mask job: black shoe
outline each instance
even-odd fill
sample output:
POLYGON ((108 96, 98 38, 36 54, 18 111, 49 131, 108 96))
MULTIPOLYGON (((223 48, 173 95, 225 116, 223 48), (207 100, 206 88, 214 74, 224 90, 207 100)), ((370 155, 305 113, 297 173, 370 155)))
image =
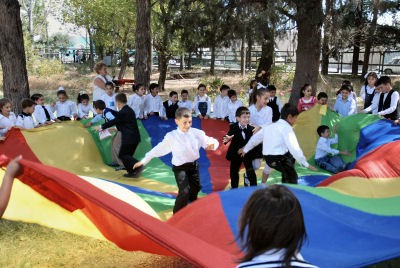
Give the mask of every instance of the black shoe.
POLYGON ((135 169, 134 169, 133 173, 135 178, 141 177, 140 176, 141 174, 144 169, 144 166, 141 166, 139 167, 135 169))
POLYGON ((136 178, 136 174, 133 172, 129 172, 131 173, 127 173, 123 175, 124 177, 131 178, 136 178))

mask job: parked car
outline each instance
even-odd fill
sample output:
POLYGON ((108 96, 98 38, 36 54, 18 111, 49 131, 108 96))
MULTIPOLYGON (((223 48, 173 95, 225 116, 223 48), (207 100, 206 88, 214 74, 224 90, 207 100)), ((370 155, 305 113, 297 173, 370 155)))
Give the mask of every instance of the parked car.
POLYGON ((400 73, 400 57, 395 57, 389 62, 385 66, 383 72, 386 74, 400 73))

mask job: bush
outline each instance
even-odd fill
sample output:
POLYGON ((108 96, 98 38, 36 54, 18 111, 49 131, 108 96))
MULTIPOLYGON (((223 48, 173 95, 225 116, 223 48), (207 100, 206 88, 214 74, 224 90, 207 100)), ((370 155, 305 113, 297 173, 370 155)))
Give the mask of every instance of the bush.
POLYGON ((45 59, 38 57, 34 57, 34 59, 32 59, 27 63, 27 67, 29 75, 35 75, 43 77, 46 77, 57 74, 62 74, 65 72, 65 68, 63 64, 58 60, 50 59, 45 59))
POLYGON ((219 89, 224 83, 223 79, 219 77, 204 77, 199 79, 199 84, 205 84, 207 88, 207 95, 214 97, 219 94, 219 89))

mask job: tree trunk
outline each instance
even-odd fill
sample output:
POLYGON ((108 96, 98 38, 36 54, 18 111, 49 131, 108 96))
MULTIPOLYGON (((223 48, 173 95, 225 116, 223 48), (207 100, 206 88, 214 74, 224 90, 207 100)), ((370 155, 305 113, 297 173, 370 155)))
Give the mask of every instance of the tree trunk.
POLYGON ((90 69, 93 70, 94 66, 94 53, 93 38, 92 33, 89 27, 87 30, 89 38, 89 42, 90 56, 90 69))
POLYGON ((192 69, 192 52, 189 52, 188 55, 188 62, 187 67, 189 70, 192 69))
POLYGON ((246 58, 246 62, 247 62, 246 64, 248 67, 250 71, 252 67, 252 53, 251 55, 253 43, 250 33, 247 38, 247 45, 248 43, 246 58))
POLYGON ((274 30, 267 27, 265 27, 265 30, 263 34, 262 49, 260 60, 256 73, 257 74, 258 74, 263 70, 267 72, 267 74, 270 70, 273 64, 274 60, 274 41, 275 43, 274 36, 275 38, 274 30))
POLYGON ((352 70, 352 75, 357 75, 358 73, 358 67, 360 50, 361 42, 361 33, 363 25, 362 21, 362 17, 363 1, 360 1, 357 5, 357 7, 355 13, 355 25, 356 31, 353 43, 353 49, 352 70))
POLYGON ((14 112, 19 113, 23 110, 20 103, 23 98, 29 98, 29 86, 26 65, 22 27, 20 16, 20 6, 18 0, 2 0, 0 3, 0 60, 3 72, 3 87, 4 97, 10 99, 14 108, 14 112))
POLYGON ((120 71, 119 72, 118 79, 122 79, 125 75, 128 61, 129 57, 128 51, 125 47, 121 52, 122 52, 121 59, 120 71))
POLYGON ((373 36, 375 33, 377 24, 378 10, 378 0, 375 0, 372 2, 373 6, 373 18, 370 25, 367 38, 365 42, 365 47, 364 60, 362 70, 362 77, 368 72, 369 62, 371 49, 373 44, 373 36))
POLYGON ((165 52, 159 52, 159 65, 160 73, 158 82, 160 91, 164 91, 165 87, 166 76, 167 72, 169 58, 167 56, 165 52))
POLYGON ((214 75, 215 73, 215 55, 216 47, 213 41, 213 44, 211 46, 211 54, 210 71, 210 75, 214 75))
POLYGON ((330 52, 329 45, 330 43, 332 22, 332 18, 333 0, 326 0, 326 11, 324 23, 324 34, 322 48, 322 55, 321 72, 324 76, 328 74, 329 64, 329 60, 330 52))
POLYGON ((313 95, 315 95, 319 72, 319 68, 321 45, 321 28, 323 19, 322 4, 322 0, 314 0, 306 1, 298 0, 296 3, 297 9, 296 20, 298 27, 298 44, 296 54, 296 66, 295 75, 292 88, 292 92, 289 100, 292 105, 296 105, 300 96, 300 88, 306 83, 311 84, 313 91, 313 95), (311 13, 313 17, 309 17, 311 13))
POLYGON ((246 45, 245 47, 246 39, 246 34, 244 33, 242 37, 241 44, 241 49, 240 53, 241 59, 240 58, 241 64, 240 63, 241 68, 241 72, 242 76, 245 76, 246 62, 246 45))
POLYGON ((184 52, 181 53, 180 61, 180 65, 179 70, 182 71, 183 71, 184 67, 184 60, 185 56, 184 58, 184 52))
POLYGON ((152 54, 151 33, 151 29, 150 25, 151 19, 151 0, 136 0, 137 11, 136 30, 136 46, 135 59, 134 70, 135 82, 143 84, 147 89, 150 83, 150 79, 152 63, 152 54))

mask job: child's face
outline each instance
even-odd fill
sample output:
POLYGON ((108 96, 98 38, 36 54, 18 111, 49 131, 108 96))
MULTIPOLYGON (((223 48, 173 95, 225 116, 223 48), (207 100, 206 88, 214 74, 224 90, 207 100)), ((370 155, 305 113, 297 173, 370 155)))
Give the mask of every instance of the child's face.
POLYGON ((145 92, 145 88, 144 87, 140 87, 136 92, 137 95, 142 96, 143 96, 145 92))
POLYGON ((255 88, 257 85, 257 81, 253 81, 251 85, 251 88, 255 88))
POLYGON ((62 103, 63 103, 68 99, 66 95, 64 94, 60 94, 57 96, 59 101, 62 103))
POLYGON ((247 126, 249 123, 250 117, 250 113, 246 112, 248 113, 242 113, 238 118, 237 116, 237 120, 241 126, 247 126))
POLYGON ((328 138, 330 137, 330 131, 331 130, 327 129, 322 133, 321 132, 321 137, 328 138))
POLYGON ((204 96, 206 91, 206 88, 204 87, 200 87, 198 90, 198 95, 200 96, 204 96))
POLYGON ((375 85, 376 79, 374 76, 368 76, 367 79, 368 84, 371 88, 372 87, 375 85))
POLYGON ((186 132, 191 128, 192 124, 192 118, 191 116, 189 117, 182 117, 178 119, 175 119, 175 121, 178 127, 182 132, 186 132))
POLYGON ((119 112, 123 107, 124 107, 125 103, 123 103, 116 101, 116 105, 119 112))
POLYGON ((234 95, 230 97, 230 101, 233 103, 237 101, 237 95, 234 95))
POLYGON ((33 114, 35 110, 35 105, 33 105, 29 107, 26 107, 25 112, 29 114, 33 114))
POLYGON ((264 106, 268 104, 270 96, 270 93, 269 92, 265 92, 264 94, 260 96, 261 95, 257 95, 257 104, 260 104, 264 106))
POLYGON ((172 103, 176 103, 178 100, 178 96, 179 95, 175 94, 171 96, 170 99, 172 102, 172 103))
POLYGON ((271 90, 270 92, 269 90, 270 97, 275 97, 276 93, 276 90, 271 90))
POLYGON ((10 115, 11 109, 12 108, 11 103, 7 103, 1 108, 1 112, 4 116, 8 117, 10 115))
POLYGON ((298 115, 293 116, 289 114, 286 120, 292 127, 295 123, 297 119, 298 115))
POLYGON ((180 95, 182 96, 181 97, 183 101, 187 101, 188 99, 188 93, 184 93, 180 95))
POLYGON ((85 106, 87 106, 89 102, 89 100, 85 99, 81 101, 81 104, 85 106))
POLYGON ((223 97, 227 96, 228 93, 228 89, 225 89, 221 91, 221 96, 223 97))
POLYGON ((312 93, 312 90, 310 86, 308 87, 306 87, 303 91, 303 93, 305 97, 310 97, 312 93))
POLYGON ((106 87, 105 91, 108 96, 112 96, 113 92, 113 87, 110 85, 106 86, 106 87))
POLYGON ((155 89, 154 87, 151 91, 151 95, 153 96, 155 96, 159 93, 159 89, 157 86, 155 89))
POLYGON ((343 90, 341 91, 342 97, 343 100, 347 100, 349 96, 350 92, 347 90, 343 90))
POLYGON ((35 101, 36 104, 42 106, 44 105, 44 97, 41 97, 35 101))
POLYGON ((378 89, 379 87, 379 91, 383 93, 386 93, 390 91, 391 87, 389 83, 387 84, 381 84, 376 88, 378 89))
POLYGON ((95 108, 96 114, 102 114, 103 110, 99 109, 100 108, 95 108))
POLYGON ((322 97, 324 98, 320 98, 318 101, 319 104, 322 105, 326 105, 328 100, 329 99, 322 97))

